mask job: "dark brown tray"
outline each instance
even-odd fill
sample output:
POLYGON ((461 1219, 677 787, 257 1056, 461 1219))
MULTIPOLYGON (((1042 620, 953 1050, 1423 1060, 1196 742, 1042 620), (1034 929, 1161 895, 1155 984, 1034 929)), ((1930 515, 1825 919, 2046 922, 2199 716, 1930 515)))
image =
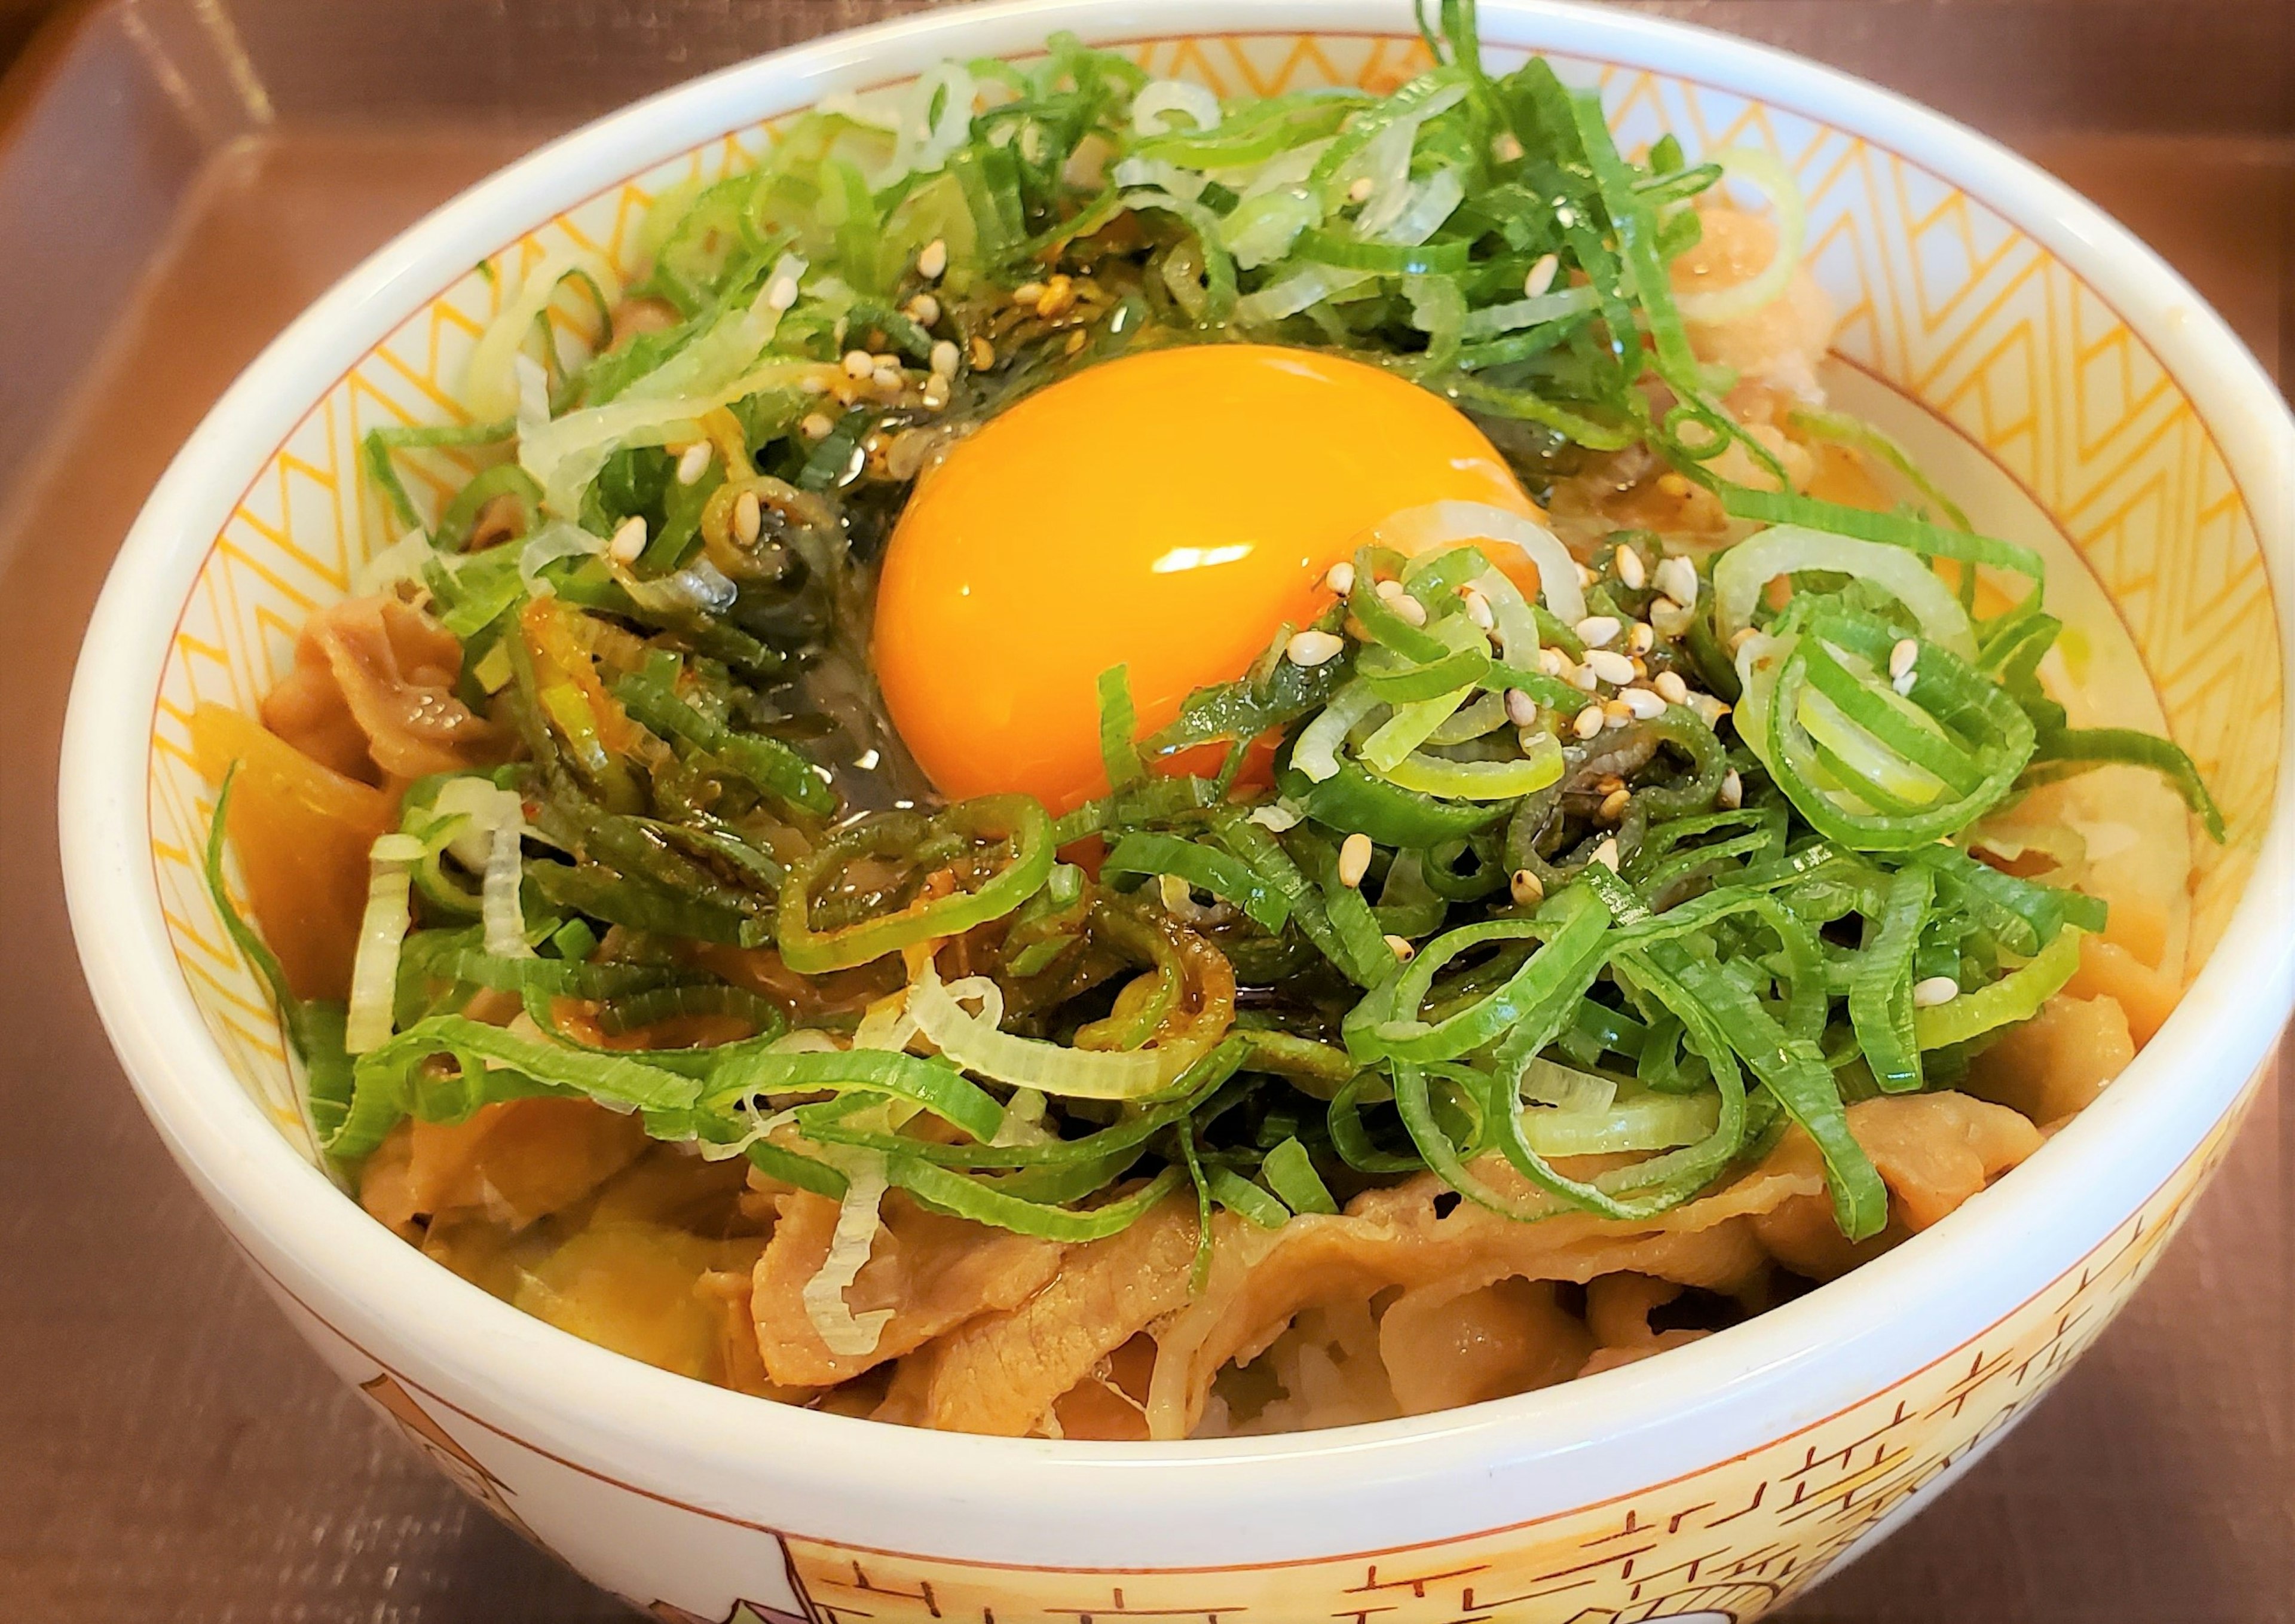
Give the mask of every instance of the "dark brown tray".
MULTIPOLYGON (((201 1620, 510 1624, 625 1617, 616 1604, 519 1544, 403 1448, 291 1336, 161 1151, 118 1072, 82 990, 66 930, 53 838, 54 752, 70 662, 105 566, 151 483, 209 402, 269 336, 360 256, 445 196, 553 132, 666 83, 796 39, 914 7, 862 0, 144 0, 84 7, 45 34, 0 89, 0 1619, 51 1624, 201 1620)), ((2295 1618, 2295 1358, 2286 1217, 2289 1120, 2268 1096, 2217 1180, 2136 1301, 2050 1400, 1931 1512, 1789 1613, 1798 1620, 2256 1623, 2295 1618)), ((2295 375, 2295 0, 1712 0, 1651 8, 1770 40, 1899 87, 2015 144, 2087 192, 2168 253, 2283 378, 2295 375)))

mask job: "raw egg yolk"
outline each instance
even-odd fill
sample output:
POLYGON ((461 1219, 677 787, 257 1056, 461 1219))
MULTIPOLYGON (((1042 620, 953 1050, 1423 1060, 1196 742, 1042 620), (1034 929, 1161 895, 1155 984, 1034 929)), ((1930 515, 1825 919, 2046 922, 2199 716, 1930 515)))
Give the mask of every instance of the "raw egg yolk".
POLYGON ((1302 627, 1331 601, 1321 578, 1388 515, 1441 500, 1463 500, 1534 511, 1491 445, 1457 409, 1406 380, 1360 363, 1286 347, 1213 345, 1154 351, 1096 366, 1030 396, 959 443, 915 490, 890 540, 878 582, 871 659, 893 721, 922 769, 951 797, 1025 790, 1058 814, 1107 789, 1099 744, 1097 680, 1111 665, 1126 665, 1141 737, 1170 722, 1191 690, 1242 676, 1285 624, 1302 627))

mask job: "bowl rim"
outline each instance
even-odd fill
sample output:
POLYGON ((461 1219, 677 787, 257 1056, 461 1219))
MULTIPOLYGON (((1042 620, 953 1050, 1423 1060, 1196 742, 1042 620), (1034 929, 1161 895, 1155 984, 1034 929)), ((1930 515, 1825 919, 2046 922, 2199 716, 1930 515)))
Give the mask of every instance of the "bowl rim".
POLYGON ((1252 1493, 1318 1488, 1344 1456, 1356 1485, 1486 1466, 1494 1453, 1552 1461, 1646 1446, 1756 1379, 1806 1378, 1820 1391, 1856 1364, 1891 1363, 1891 1383, 1928 1360, 1889 1350, 1904 1302, 1939 1302, 1974 1273, 1996 1276, 1991 1302, 2010 1312, 2056 1274, 2049 1261, 1988 1256, 1987 1229, 2098 1240, 2149 1196, 2158 1178, 2124 1190, 2102 1220, 2093 1188, 2179 1164, 2228 1110, 2277 1033, 2295 990, 2295 942, 2273 916, 2295 872, 2295 422, 2263 370, 2197 293, 2129 232, 2025 159, 1897 94, 1778 50, 1669 20, 1544 0, 1483 0, 1485 38, 1690 78, 1859 135, 1968 192, 2061 260, 2121 315, 2198 410, 2247 500, 2275 602, 2284 695, 2280 776, 2254 872, 2213 955, 2161 1030, 2108 1092, 2025 1165, 1965 1210, 1822 1290, 1666 1357, 1530 1394, 1419 1417, 1275 1437, 1155 1444, 1066 1443, 926 1432, 778 1406, 656 1370, 539 1323, 459 1278, 375 1223, 288 1145, 233 1079, 174 960, 148 856, 148 764, 154 703, 172 626, 233 503, 335 378, 488 252, 617 181, 765 115, 805 105, 827 91, 902 77, 958 48, 1009 50, 1064 27, 1095 43, 1237 34, 1404 35, 1409 28, 1401 0, 1166 0, 1146 16, 1126 0, 1012 0, 927 12, 812 41, 665 90, 562 137, 465 191, 367 258, 273 341, 210 411, 156 486, 112 566, 75 673, 62 753, 59 808, 68 902, 83 967, 113 1046, 162 1137, 231 1228, 248 1227, 356 1308, 392 1322, 450 1382, 546 1429, 578 1424, 601 1457, 642 1449, 703 1462, 775 1461, 774 1473, 868 1492, 895 1480, 993 1472, 1000 1499, 1071 1510, 1075 1489, 1121 1472, 1135 1508, 1199 1493, 1205 1464, 1251 1468, 1252 1493))

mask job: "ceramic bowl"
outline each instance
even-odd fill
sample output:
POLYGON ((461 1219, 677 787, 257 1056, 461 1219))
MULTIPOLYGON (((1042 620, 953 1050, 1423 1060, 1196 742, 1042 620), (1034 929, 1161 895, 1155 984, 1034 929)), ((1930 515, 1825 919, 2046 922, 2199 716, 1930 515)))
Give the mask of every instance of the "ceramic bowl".
POLYGON ((1774 151, 1807 191, 1815 269, 1846 312, 1834 373, 1854 402, 1915 442, 1992 527, 2044 544, 2144 710, 2189 749, 2222 797, 2232 838, 2195 851, 2189 988, 2165 1028, 2099 1102, 1994 1188, 1875 1263, 1736 1329, 1567 1387, 1407 1421, 1267 1440, 1123 1446, 939 1435, 774 1406, 670 1375, 573 1339, 467 1285, 372 1222, 312 1164, 274 1016, 221 934, 196 869, 212 796, 189 762, 184 722, 200 699, 249 706, 287 663, 293 629, 364 557, 354 445, 376 423, 445 420, 462 362, 502 288, 549 248, 581 241, 618 255, 649 196, 758 151, 772 122, 831 92, 904 79, 948 57, 1029 53, 1058 28, 1232 94, 1339 82, 1392 86, 1425 61, 1403 0, 1061 0, 930 13, 750 62, 658 96, 563 140, 471 191, 376 255, 283 334, 216 407, 154 493, 110 576, 76 679, 63 766, 62 832, 74 928, 109 1032, 155 1124, 284 1310, 328 1362, 493 1511, 595 1580, 666 1620, 1460 1620, 1751 1619, 1908 1515, 2037 1400, 2129 1294, 2226 1147, 2291 1003, 2287 668, 2295 565, 2295 431, 2268 379, 2190 287, 2090 204, 1983 139, 1872 86, 1756 46, 1650 18, 1507 0, 1483 0, 1492 58, 1545 51, 1572 80, 1597 84, 1628 148, 1671 128, 1693 152, 1749 143, 1774 151))

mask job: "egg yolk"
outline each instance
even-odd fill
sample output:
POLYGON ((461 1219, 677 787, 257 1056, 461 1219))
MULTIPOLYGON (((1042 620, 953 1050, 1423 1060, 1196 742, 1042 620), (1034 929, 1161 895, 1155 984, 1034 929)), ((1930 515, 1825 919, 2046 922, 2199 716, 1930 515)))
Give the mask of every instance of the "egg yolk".
POLYGON ((1320 581, 1332 564, 1351 557, 1368 527, 1401 510, 1447 499, 1484 502, 1527 514, 1534 510, 1486 437, 1457 409, 1408 381, 1358 362, 1283 347, 1217 345, 1154 351, 1098 365, 1028 396, 961 442, 918 485, 888 543, 878 589, 871 658, 893 721, 922 769, 951 797, 1025 790, 1058 813, 1107 790, 1099 745, 1098 679, 1111 665, 1125 665, 1142 738, 1170 722, 1189 691, 1244 675, 1282 625, 1303 626, 1331 601, 1320 581))

